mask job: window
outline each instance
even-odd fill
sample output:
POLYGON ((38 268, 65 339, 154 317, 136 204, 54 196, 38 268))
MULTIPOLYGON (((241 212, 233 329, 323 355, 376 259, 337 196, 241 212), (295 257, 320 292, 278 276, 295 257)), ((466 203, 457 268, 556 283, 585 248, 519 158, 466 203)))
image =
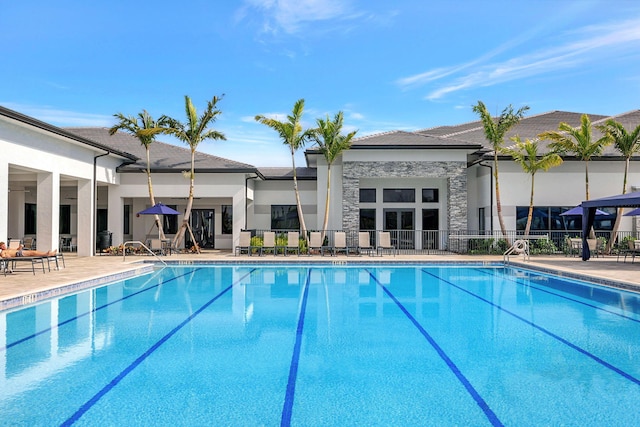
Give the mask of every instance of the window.
MULTIPOLYGON (((552 207, 544 206, 538 207, 534 206, 532 217, 531 230, 550 230, 581 231, 582 227, 582 215, 567 215, 563 216, 559 215, 573 207, 552 207)), ((597 216, 594 223, 594 229, 599 230, 612 230, 617 216, 616 208, 603 208, 611 215, 603 216, 597 216)), ((518 206, 516 209, 516 230, 524 230, 526 227, 529 206, 518 206)))
POLYGON ((375 203, 376 201, 376 189, 360 189, 360 194, 359 199, 360 203, 375 203))
POLYGON ((123 218, 123 234, 127 235, 130 234, 130 221, 131 209, 131 205, 124 205, 123 218))
POLYGON ((299 230, 300 224, 296 205, 271 205, 271 230, 299 230))
POLYGON ((71 234, 71 205, 60 205, 59 222, 59 232, 62 234, 71 234))
POLYGON ((232 205, 222 205, 222 225, 221 223, 222 230, 222 234, 232 234, 233 230, 233 226, 232 205))
POLYGON ((383 189, 383 202, 388 203, 415 203, 415 189, 383 189))
POLYGON ((484 208, 479 208, 478 215, 478 230, 480 234, 483 234, 486 230, 485 208, 483 207, 484 208))
POLYGON ((422 189, 422 202, 425 203, 438 203, 439 201, 439 190, 437 189, 422 189))
MULTIPOLYGON (((166 234, 176 234, 178 230, 178 215, 163 215, 163 232, 166 234)), ((177 211, 177 205, 167 205, 167 206, 177 211)))
POLYGON ((24 234, 36 234, 37 215, 36 204, 26 203, 25 206, 25 227, 24 234))
POLYGON ((360 209, 360 230, 376 230, 376 209, 360 209))

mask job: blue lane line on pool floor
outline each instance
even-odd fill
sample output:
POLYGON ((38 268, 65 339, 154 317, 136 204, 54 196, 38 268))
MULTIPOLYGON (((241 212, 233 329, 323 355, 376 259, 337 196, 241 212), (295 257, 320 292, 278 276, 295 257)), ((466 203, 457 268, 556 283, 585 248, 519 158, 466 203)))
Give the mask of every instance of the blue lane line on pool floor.
POLYGON ((462 384, 478 405, 485 414, 490 422, 494 426, 504 426, 499 419, 479 393, 464 375, 453 361, 439 345, 436 341, 422 326, 415 318, 404 306, 377 278, 372 272, 367 270, 367 271, 372 278, 394 302, 421 333, 462 384))
MULTIPOLYGON (((539 291, 551 295, 582 305, 622 318, 638 323, 640 323, 640 319, 633 318, 621 313, 616 312, 570 297, 540 287, 535 285, 528 284, 507 275, 500 276, 494 271, 489 272, 482 269, 474 269, 477 271, 484 274, 510 281, 519 285, 525 286, 539 291)), ((553 278, 552 278, 552 280, 558 280, 553 278)))
POLYGON ((109 383, 78 409, 71 417, 61 424, 61 426, 69 426, 79 420, 81 416, 94 406, 103 396, 111 390, 123 379, 170 338, 218 299, 257 269, 254 268, 235 282, 224 289, 214 297, 207 302, 168 333, 164 336, 134 361, 128 366, 109 383))
POLYGON ((613 371, 637 385, 640 385, 640 379, 636 378, 630 374, 605 361, 594 354, 565 339, 549 330, 510 311, 480 296, 434 274, 422 269, 423 273, 431 276, 443 282, 460 290, 465 293, 478 299, 529 325, 534 328, 555 339, 584 355, 590 358, 605 367, 613 371))
MULTIPOLYGON (((154 289, 162 285, 163 285, 201 269, 202 268, 197 268, 186 273, 172 278, 166 281, 149 287, 133 293, 105 304, 101 306, 75 316, 57 324, 51 327, 46 328, 33 334, 8 344, 4 347, 0 347, 0 352, 5 351, 10 348, 19 344, 35 338, 38 336, 51 331, 93 313, 125 300, 154 289)), ((68 295, 64 296, 68 298, 68 295)))
POLYGON ((310 284, 311 269, 308 269, 307 278, 305 283, 296 332, 296 337, 290 368, 289 375, 281 419, 281 426, 286 427, 290 426, 295 393, 295 386, 297 378, 297 374, 303 333, 305 315, 308 296, 309 282, 310 284))

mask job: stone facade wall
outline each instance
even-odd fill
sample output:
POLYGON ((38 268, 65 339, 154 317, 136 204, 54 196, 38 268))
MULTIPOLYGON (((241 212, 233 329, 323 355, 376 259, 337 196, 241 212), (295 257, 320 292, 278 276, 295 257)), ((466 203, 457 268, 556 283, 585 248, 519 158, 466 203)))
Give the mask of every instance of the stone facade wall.
POLYGON ((446 204, 449 230, 461 229, 467 229, 467 185, 466 162, 450 162, 444 161, 426 162, 415 162, 397 161, 381 162, 344 162, 343 167, 343 176, 342 180, 343 190, 343 229, 348 230, 359 230, 359 179, 364 178, 432 178, 447 179, 447 187, 448 199, 446 204))

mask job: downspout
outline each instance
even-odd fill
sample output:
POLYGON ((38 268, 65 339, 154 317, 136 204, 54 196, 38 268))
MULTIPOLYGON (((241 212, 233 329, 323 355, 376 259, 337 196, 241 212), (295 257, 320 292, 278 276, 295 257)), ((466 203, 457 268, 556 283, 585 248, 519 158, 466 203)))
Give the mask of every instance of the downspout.
POLYGON ((490 229, 492 236, 494 231, 493 222, 493 169, 491 165, 488 165, 481 162, 477 163, 481 166, 486 167, 490 169, 490 229))
POLYGON ((97 191, 97 159, 104 156, 111 154, 108 150, 106 153, 100 155, 94 156, 93 163, 93 176, 94 196, 93 200, 94 206, 92 210, 94 217, 92 223, 92 234, 95 239, 92 250, 92 255, 94 256, 96 255, 97 233, 97 200, 98 196, 97 191))

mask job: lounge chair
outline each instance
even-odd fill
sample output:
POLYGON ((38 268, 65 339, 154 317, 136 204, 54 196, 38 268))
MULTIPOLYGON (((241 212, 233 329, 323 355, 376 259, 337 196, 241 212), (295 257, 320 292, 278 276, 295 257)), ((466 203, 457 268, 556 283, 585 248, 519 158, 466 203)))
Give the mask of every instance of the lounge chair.
POLYGON ((346 232, 339 231, 341 232, 335 232, 334 237, 334 243, 332 247, 328 247, 327 250, 333 255, 338 254, 336 253, 342 252, 346 254, 344 255, 349 255, 351 248, 347 246, 346 239, 346 232))
POLYGON ((390 251, 395 256, 397 251, 394 245, 392 245, 390 232, 387 231, 385 232, 380 231, 378 235, 378 243, 376 248, 377 254, 381 256, 384 251, 390 251))
POLYGON ((312 251, 317 250, 319 254, 323 255, 322 234, 321 232, 310 232, 310 236, 309 241, 308 250, 307 252, 309 256, 312 254, 312 251))
POLYGON ((32 257, 28 256, 20 256, 16 257, 2 258, 2 270, 5 277, 8 272, 18 271, 17 264, 20 263, 26 263, 30 264, 30 269, 35 276, 36 270, 36 265, 42 265, 42 272, 45 273, 45 267, 44 263, 49 261, 49 257, 45 256, 36 256, 32 257))
POLYGON ((151 239, 149 249, 155 254, 161 255, 165 255, 165 252, 163 243, 161 239, 151 239))
POLYGON ((375 253, 375 248, 371 245, 370 240, 370 233, 367 231, 361 231, 358 235, 358 241, 357 252, 360 256, 364 253, 371 255, 375 253))
MULTIPOLYGON (((297 255, 300 255, 299 248, 299 237, 300 233, 296 231, 289 231, 287 234, 287 242, 286 246, 278 247, 283 249, 283 253, 286 257, 290 251, 294 251, 297 255)), ((278 248, 277 246, 276 252, 278 248)))
POLYGON ((263 234, 263 244, 261 248, 260 246, 260 255, 264 254, 266 250, 272 250, 275 256, 276 252, 275 232, 271 231, 265 231, 263 234))
POLYGON ((252 248, 251 247, 251 231, 241 231, 239 237, 239 242, 235 249, 235 255, 237 256, 244 251, 250 256, 252 248))
POLYGON ((619 260, 620 255, 624 254, 623 262, 626 262, 627 255, 631 255, 631 262, 634 263, 635 256, 640 255, 640 240, 627 240, 627 248, 622 250, 618 254, 617 260, 619 260))

